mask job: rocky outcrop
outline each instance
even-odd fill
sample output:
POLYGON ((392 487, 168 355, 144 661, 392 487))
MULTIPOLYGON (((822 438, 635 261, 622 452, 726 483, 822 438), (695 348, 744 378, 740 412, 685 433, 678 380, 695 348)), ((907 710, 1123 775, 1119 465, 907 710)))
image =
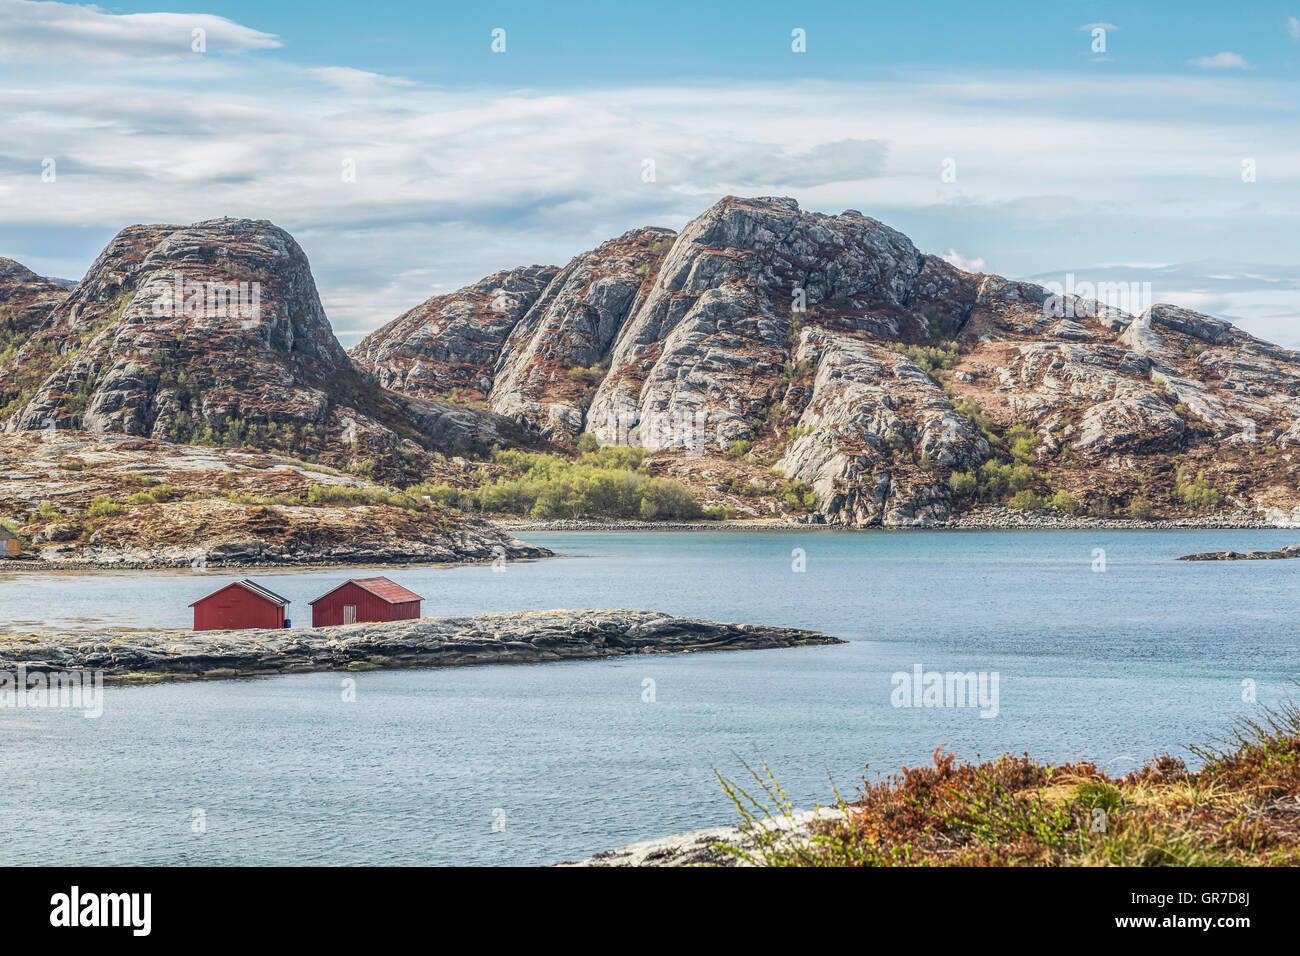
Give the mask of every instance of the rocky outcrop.
POLYGON ((61 298, 19 348, 0 365, 0 379, 11 410, 4 423, 5 430, 62 429, 276 448, 344 463, 369 459, 392 471, 419 457, 421 438, 403 405, 359 374, 335 338, 323 311, 305 254, 288 233, 266 221, 222 219, 187 225, 132 226, 116 235, 75 290, 61 298))
POLYGON ((731 867, 749 865, 749 860, 761 854, 760 843, 755 837, 755 829, 765 831, 764 836, 770 840, 771 831, 782 831, 779 838, 782 848, 787 850, 812 845, 818 823, 843 812, 835 808, 822 808, 815 810, 794 812, 757 821, 749 828, 739 825, 715 827, 643 841, 599 853, 580 861, 556 864, 561 867, 667 867, 690 866, 731 867))
POLYGON ((717 451, 755 434, 755 419, 782 397, 776 387, 790 352, 792 330, 811 313, 824 313, 830 323, 854 332, 895 338, 923 326, 924 319, 902 307, 918 280, 933 291, 949 287, 952 269, 926 260, 902 234, 853 212, 837 217, 802 213, 792 199, 740 200, 729 197, 689 224, 675 241, 645 297, 619 337, 606 375, 589 410, 587 428, 604 442, 636 442, 650 449, 703 447, 717 451))
POLYGON ((564 610, 525 612, 354 625, 316 629, 187 632, 137 631, 39 636, 0 636, 0 669, 103 671, 107 678, 158 677, 219 678, 248 675, 331 670, 431 667, 494 663, 525 663, 659 653, 778 648, 844 643, 820 633, 787 628, 710 622, 653 612, 614 610, 564 610))
POLYGON ((1260 550, 1243 553, 1233 551, 1211 552, 1198 553, 1184 556, 1176 559, 1182 561, 1217 561, 1240 560, 1270 560, 1300 558, 1300 545, 1289 545, 1278 549, 1267 551, 1260 550))
POLYGON ((55 280, 40 276, 13 260, 0 257, 0 353, 10 346, 20 345, 23 338, 47 319, 50 313, 68 294, 67 287, 55 280))
POLYGON ((955 470, 979 465, 989 454, 987 440, 961 415, 931 377, 913 361, 882 346, 806 327, 793 356, 796 362, 816 369, 795 429, 800 433, 776 465, 785 476, 810 483, 818 494, 823 511, 854 526, 931 524, 950 515, 946 497, 925 490, 930 478, 916 469, 915 462, 921 458, 955 470))
POLYGON ((637 229, 574 259, 559 273, 511 333, 500 358, 491 397, 492 409, 531 425, 546 436, 575 437, 584 430, 586 410, 610 360, 610 352, 644 289, 649 286, 675 234, 665 229, 637 229))
POLYGON ((546 438, 572 439, 584 430, 587 407, 609 363, 610 351, 675 236, 670 230, 647 228, 633 230, 573 259, 564 269, 536 266, 496 274, 453 294, 433 298, 368 337, 350 353, 353 359, 382 385, 418 397, 486 401, 492 410, 546 438))
POLYGON ((455 399, 462 402, 485 400, 492 391, 495 372, 508 336, 559 271, 556 267, 536 265, 497 273, 454 293, 433 297, 367 337, 351 351, 352 360, 384 387, 423 399, 455 399))

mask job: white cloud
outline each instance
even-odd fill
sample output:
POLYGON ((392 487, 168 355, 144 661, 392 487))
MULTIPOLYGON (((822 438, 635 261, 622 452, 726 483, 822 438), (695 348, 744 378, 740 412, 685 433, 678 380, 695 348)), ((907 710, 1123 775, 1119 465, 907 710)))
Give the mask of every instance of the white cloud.
POLYGON ((1120 28, 1112 23, 1104 22, 1084 24, 1078 30, 1085 32, 1091 32, 1096 29, 1100 29, 1108 31, 1115 31, 1120 28))
POLYGON ((953 248, 949 248, 946 253, 942 253, 940 257, 955 267, 967 272, 982 273, 986 271, 987 267, 986 261, 983 257, 968 258, 953 248))
POLYGON ((1148 257, 1184 262, 1230 243, 1247 259, 1250 242, 1300 258, 1287 212, 1300 207, 1300 174, 1290 160, 1300 149, 1300 128, 1284 120, 1300 96, 1300 85, 1239 75, 1122 76, 982 71, 978 76, 918 74, 893 81, 670 85, 553 91, 445 90, 347 67, 306 69, 271 58, 206 57, 178 63, 163 59, 71 64, 40 84, 0 61, 0 252, 53 275, 80 275, 111 234, 133 222, 189 222, 226 215, 273 220, 295 234, 310 256, 324 302, 336 328, 359 335, 428 297, 520 263, 559 263, 637 225, 680 227, 726 193, 793 195, 804 207, 829 212, 855 207, 909 234, 925 250, 947 250, 963 268, 985 268, 983 258, 962 258, 956 249, 978 249, 1002 270, 1040 271, 1061 262, 1148 257), (1243 142, 1268 176, 1248 186, 1240 178, 1243 142), (57 182, 41 181, 44 157, 57 160, 57 182), (941 179, 941 162, 955 160, 956 182, 941 179), (356 182, 343 182, 343 160, 355 161, 356 182), (642 178, 646 158, 654 160, 654 181, 642 178), (72 253, 52 255, 55 238, 72 253))
MULTIPOLYGON (((172 86, 154 75, 102 84, 91 78, 48 87, 0 86, 0 235, 6 223, 111 233, 132 222, 186 222, 223 215, 269 218, 291 230, 309 251, 327 308, 340 330, 373 328, 442 288, 454 288, 501 268, 532 262, 557 263, 635 225, 680 226, 727 192, 788 194, 824 212, 854 207, 918 236, 906 218, 923 213, 941 222, 940 242, 996 244, 986 236, 1000 222, 1053 231, 1080 245, 1079 225, 1100 229, 1117 216, 1154 220, 1240 217, 1239 142, 1250 141, 1262 166, 1280 170, 1300 144, 1300 132, 1269 122, 1217 126, 1209 118, 1219 103, 1230 116, 1240 103, 1217 82, 1188 77, 1173 89, 1165 79, 1072 77, 917 83, 773 85, 746 89, 696 86, 517 94, 446 91, 345 79, 343 87, 299 84, 302 72, 259 64, 243 82, 197 76, 172 86), (1193 117, 1180 123, 1150 105, 1186 99, 1193 117), (1092 104, 1121 95, 1135 106, 1127 117, 1093 109, 1092 104), (58 182, 42 183, 39 164, 46 155, 58 160, 58 182), (940 162, 956 159, 957 182, 941 181, 940 162), (343 160, 355 160, 357 182, 342 182, 343 160), (654 182, 641 178, 645 158, 656 161, 654 182), (965 219, 973 223, 969 239, 952 231, 965 219), (1089 150, 1061 150, 1061 143, 1093 143, 1089 150), (759 114, 763 123, 737 122, 759 114)), ((1294 101, 1294 89, 1261 89, 1257 103, 1294 101)), ((1295 201, 1300 188, 1277 172, 1268 186, 1295 201)), ((65 275, 89 263, 50 262, 41 267, 65 275)))
POLYGON ((1250 66, 1242 56, 1233 52, 1221 52, 1214 55, 1199 58, 1189 61, 1193 65, 1206 69, 1229 69, 1250 70, 1250 66))
POLYGON ((1288 32, 1291 38, 1294 39, 1300 40, 1300 19, 1293 16, 1288 18, 1288 32))
POLYGON ((198 57, 192 47, 195 29, 204 31, 207 55, 274 49, 282 45, 277 37, 235 23, 225 18, 206 14, 149 13, 120 15, 105 12, 94 6, 32 0, 0 0, 0 61, 14 62, 73 63, 179 59, 198 57))
POLYGON ((418 86, 414 81, 346 67, 309 68, 308 73, 314 76, 323 83, 349 93, 360 95, 371 95, 394 89, 418 86))

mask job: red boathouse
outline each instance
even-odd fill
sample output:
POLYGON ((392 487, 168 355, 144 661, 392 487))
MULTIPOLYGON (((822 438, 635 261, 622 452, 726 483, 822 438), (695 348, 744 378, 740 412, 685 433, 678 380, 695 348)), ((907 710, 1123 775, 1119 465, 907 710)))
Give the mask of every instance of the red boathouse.
POLYGON ((285 612, 290 601, 248 580, 243 580, 229 584, 190 605, 194 610, 194 631, 254 628, 283 628, 287 626, 285 612))
POLYGON ((312 601, 312 627, 318 627, 367 622, 384 622, 417 619, 421 616, 422 597, 384 577, 352 579, 312 601))

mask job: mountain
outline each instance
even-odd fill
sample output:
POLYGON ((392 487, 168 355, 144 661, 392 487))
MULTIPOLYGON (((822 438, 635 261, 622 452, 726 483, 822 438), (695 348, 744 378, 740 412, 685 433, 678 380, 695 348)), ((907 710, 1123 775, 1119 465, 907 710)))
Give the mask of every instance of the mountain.
POLYGON ((535 266, 498 273, 456 293, 434 297, 363 340, 350 354, 358 366, 371 372, 383 386, 424 398, 438 397, 481 402, 548 437, 575 437, 582 432, 586 407, 603 373, 614 341, 675 234, 666 229, 636 229, 572 260, 565 268, 535 266))
POLYGON ((16 304, 18 330, 0 360, 0 421, 6 431, 52 428, 128 434, 161 440, 267 447, 351 466, 367 462, 386 474, 422 474, 425 448, 494 441, 514 431, 509 421, 457 406, 389 393, 358 372, 334 336, 320 302, 306 256, 290 234, 266 221, 219 219, 189 225, 136 225, 116 235, 71 293, 12 264, 0 271, 0 294, 16 304))
POLYGON ((645 474, 681 480, 705 506, 745 514, 814 513, 812 520, 855 526, 929 525, 992 503, 1023 509, 1174 517, 1243 511, 1300 521, 1300 357, 1214 317, 1172 305, 1142 303, 1132 314, 1062 290, 963 270, 919 250, 905 235, 853 209, 831 216, 803 211, 793 199, 727 197, 677 232, 636 228, 558 267, 537 265, 502 271, 455 293, 433 297, 372 334, 348 355, 331 332, 306 257, 290 234, 266 221, 219 219, 193 225, 134 225, 119 233, 71 292, 9 260, 0 260, 0 425, 5 431, 60 430, 256 448, 317 460, 393 483, 446 482, 459 491, 504 475, 497 463, 469 466, 448 456, 483 457, 491 445, 522 445, 569 453, 598 443, 646 448, 645 474))
POLYGON ((535 292, 547 270, 516 270, 429 302, 373 334, 351 354, 356 364, 393 389, 417 396, 446 395, 449 382, 542 436, 565 442, 587 433, 608 444, 636 444, 652 450, 657 471, 726 484, 740 467, 751 480, 765 472, 813 486, 824 521, 855 526, 929 524, 984 502, 1144 514, 1233 509, 1289 511, 1300 506, 1294 448, 1300 444, 1300 355, 1251 336, 1222 320, 1171 305, 1153 303, 1136 315, 1030 283, 966 272, 918 250, 906 236, 852 209, 835 216, 805 212, 792 199, 727 197, 675 234, 663 229, 635 230, 575 259, 535 292), (485 310, 487 291, 510 281, 521 287, 510 310, 485 310))
POLYGON ((50 313, 67 294, 67 288, 58 281, 40 276, 15 261, 0 256, 0 362, 22 345, 33 330, 46 321, 50 313))

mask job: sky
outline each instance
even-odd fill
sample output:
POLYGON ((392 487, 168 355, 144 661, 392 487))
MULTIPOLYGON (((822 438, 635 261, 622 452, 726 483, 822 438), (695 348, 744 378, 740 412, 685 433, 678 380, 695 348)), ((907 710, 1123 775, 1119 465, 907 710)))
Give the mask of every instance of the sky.
POLYGON ((291 232, 307 252, 333 328, 346 346, 423 300, 516 265, 565 262, 602 241, 643 225, 680 228, 724 195, 788 195, 815 212, 859 210, 907 233, 920 248, 972 269, 1044 281, 1151 282, 1151 297, 1227 317, 1259 336, 1300 349, 1300 3, 1214 3, 679 3, 648 4, 156 1, 105 5, 0 0, 0 253, 47 275, 77 280, 116 231, 138 221, 185 223, 226 215, 271 220, 291 232))

